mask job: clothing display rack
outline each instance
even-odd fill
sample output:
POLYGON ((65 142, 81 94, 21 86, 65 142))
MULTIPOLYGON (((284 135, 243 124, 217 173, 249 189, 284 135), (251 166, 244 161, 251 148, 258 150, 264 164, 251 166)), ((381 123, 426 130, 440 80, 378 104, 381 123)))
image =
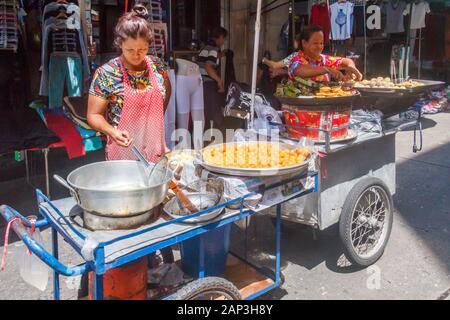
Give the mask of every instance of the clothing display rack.
POLYGON ((163 21, 163 12, 161 0, 137 0, 135 4, 140 4, 145 5, 147 9, 149 14, 149 19, 148 17, 149 22, 154 23, 162 23, 163 21))
POLYGON ((2 0, 0 3, 0 50, 7 50, 16 52, 18 48, 19 40, 19 33, 18 10, 18 2, 15 0, 2 0))
MULTIPOLYGON (((367 51, 368 47, 367 36, 367 29, 366 22, 367 24, 366 10, 366 6, 367 0, 347 0, 343 1, 339 0, 326 0, 328 4, 328 8, 335 3, 342 2, 348 2, 353 3, 354 7, 362 6, 363 8, 364 32, 364 69, 363 73, 365 77, 367 73, 367 51)), ((331 46, 333 46, 333 41, 330 41, 331 46)), ((330 27, 330 35, 332 34, 332 30, 330 27)), ((329 11, 330 13, 330 20, 331 18, 331 11, 329 11)))
POLYGON ((151 54, 156 55, 161 58, 165 58, 167 51, 167 36, 168 38, 167 24, 163 23, 151 23, 152 29, 154 34, 154 38, 150 48, 151 54))
POLYGON ((150 22, 154 33, 154 39, 151 46, 150 51, 151 55, 156 55, 161 58, 165 58, 167 51, 168 35, 168 31, 167 24, 163 22, 163 15, 162 0, 136 0, 135 4, 142 4, 147 8, 149 15, 148 21, 150 22))

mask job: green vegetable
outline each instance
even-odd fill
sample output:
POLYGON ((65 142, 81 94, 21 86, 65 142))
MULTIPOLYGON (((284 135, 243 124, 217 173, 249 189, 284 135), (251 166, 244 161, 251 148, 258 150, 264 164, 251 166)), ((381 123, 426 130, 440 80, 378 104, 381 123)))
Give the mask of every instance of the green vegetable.
POLYGON ((298 84, 309 87, 313 89, 320 89, 323 85, 311 80, 307 80, 300 77, 295 77, 295 80, 297 83, 298 84))

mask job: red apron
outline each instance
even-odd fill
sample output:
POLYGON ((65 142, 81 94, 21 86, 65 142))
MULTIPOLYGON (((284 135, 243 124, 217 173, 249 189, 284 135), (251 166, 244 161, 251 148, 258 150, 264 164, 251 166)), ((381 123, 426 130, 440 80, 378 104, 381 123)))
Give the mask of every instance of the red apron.
MULTIPOLYGON (((121 61, 121 65, 124 81, 124 98, 121 116, 118 127, 119 130, 126 130, 133 141, 133 145, 137 147, 146 158, 150 162, 156 163, 165 152, 165 137, 163 97, 156 79, 151 67, 149 58, 146 56, 146 63, 153 89, 140 92, 132 88, 126 71, 121 61)), ((109 137, 106 149, 106 157, 108 161, 117 160, 138 160, 130 148, 125 148, 118 145, 109 137)))

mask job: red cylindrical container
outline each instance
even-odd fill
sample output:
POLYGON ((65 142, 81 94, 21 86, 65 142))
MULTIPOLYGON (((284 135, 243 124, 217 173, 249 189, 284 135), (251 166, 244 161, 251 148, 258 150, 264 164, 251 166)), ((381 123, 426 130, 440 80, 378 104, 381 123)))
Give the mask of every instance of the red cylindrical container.
MULTIPOLYGON (((147 278, 148 263, 147 256, 134 262, 125 265, 121 267, 110 270, 105 273, 103 278, 104 294, 104 300, 147 300, 147 278)), ((94 276, 93 272, 89 272, 89 299, 93 301, 94 276)))

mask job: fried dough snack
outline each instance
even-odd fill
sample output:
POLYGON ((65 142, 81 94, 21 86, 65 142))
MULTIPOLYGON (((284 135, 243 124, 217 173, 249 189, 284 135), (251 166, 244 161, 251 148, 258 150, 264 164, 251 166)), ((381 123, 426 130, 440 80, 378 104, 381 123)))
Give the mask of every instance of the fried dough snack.
POLYGON ((208 164, 224 167, 243 168, 261 169, 266 168, 277 168, 293 166, 304 162, 310 155, 310 150, 306 148, 297 148, 293 150, 281 149, 279 145, 274 143, 245 143, 247 144, 221 145, 203 150, 203 160, 208 164))

